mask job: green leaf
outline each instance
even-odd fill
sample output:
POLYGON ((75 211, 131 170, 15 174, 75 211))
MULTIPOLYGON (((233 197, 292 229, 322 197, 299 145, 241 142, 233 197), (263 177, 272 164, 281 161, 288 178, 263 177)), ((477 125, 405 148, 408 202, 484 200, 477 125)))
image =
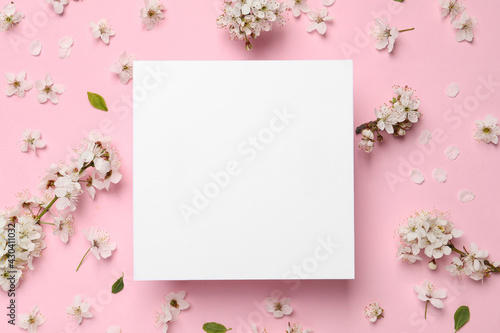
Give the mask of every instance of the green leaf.
POLYGON ((122 276, 113 284, 112 289, 112 293, 115 294, 116 294, 123 290, 124 286, 124 280, 123 282, 124 273, 122 273, 122 276))
POLYGON ((400 2, 404 2, 404 0, 395 0, 393 1, 400 2))
POLYGON ((224 333, 230 330, 231 330, 231 328, 227 328, 221 324, 213 322, 209 322, 211 323, 205 323, 203 326, 203 330, 207 332, 208 333, 224 333))
POLYGON ((456 332, 462 328, 470 319, 470 311, 468 306, 460 306, 455 313, 454 317, 455 323, 455 332, 456 332))
POLYGON ((95 93, 89 92, 87 92, 88 97, 90 104, 95 108, 104 111, 108 111, 108 109, 106 103, 104 99, 101 95, 95 93))

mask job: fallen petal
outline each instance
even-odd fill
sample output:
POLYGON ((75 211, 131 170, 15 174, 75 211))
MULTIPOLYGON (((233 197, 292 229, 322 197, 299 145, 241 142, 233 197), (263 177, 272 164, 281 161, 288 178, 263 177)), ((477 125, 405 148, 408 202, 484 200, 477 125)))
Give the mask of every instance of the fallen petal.
POLYGON ((455 160, 458 156, 460 152, 458 147, 456 146, 450 146, 445 150, 445 154, 448 159, 451 160, 455 160))
POLYGON ((474 200, 475 196, 473 192, 471 191, 466 190, 459 192, 458 197, 461 202, 469 202, 473 200, 474 200))
POLYGON ((445 171, 444 170, 440 168, 436 168, 433 172, 433 177, 435 181, 439 183, 443 183, 446 182, 447 179, 447 175, 445 171))
POLYGON ((428 144, 432 137, 432 135, 431 131, 427 130, 423 130, 420 135, 418 141, 419 139, 420 144, 424 145, 428 144))
POLYGON ((31 55, 36 56, 38 56, 41 52, 42 45, 40 41, 38 40, 34 40, 30 45, 30 51, 31 55))
POLYGON ((61 38, 59 42, 60 47, 66 49, 72 46, 73 44, 73 38, 70 36, 65 36, 61 38))
POLYGON ((422 184, 425 179, 420 170, 416 169, 412 169, 410 173, 410 177, 414 183, 418 184, 422 184))
POLYGON ((446 92, 447 96, 448 96, 452 98, 456 97, 460 90, 460 88, 458 84, 456 83, 452 83, 447 87, 446 92))
POLYGON ((71 48, 61 48, 59 51, 59 58, 64 59, 69 57, 71 53, 71 48))
POLYGON ((322 0, 323 5, 326 6, 330 6, 334 4, 336 0, 322 0))

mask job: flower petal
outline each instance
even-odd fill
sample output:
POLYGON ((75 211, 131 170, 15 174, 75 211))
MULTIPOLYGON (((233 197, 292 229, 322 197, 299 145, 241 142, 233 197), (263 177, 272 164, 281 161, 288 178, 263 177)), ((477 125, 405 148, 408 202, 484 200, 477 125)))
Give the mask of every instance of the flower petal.
POLYGON ((426 129, 422 131, 418 139, 420 144, 425 145, 429 143, 432 137, 432 132, 426 129))
POLYGON ((437 308, 443 308, 444 306, 444 304, 442 300, 438 299, 431 298, 430 301, 431 304, 437 308))
POLYGON ((40 55, 42 47, 42 45, 40 41, 38 40, 34 40, 30 45, 30 54, 34 56, 36 56, 40 55))
POLYGON ((65 59, 69 57, 71 53, 71 48, 60 48, 59 53, 59 58, 61 59, 65 59))
POLYGON ((459 192, 458 197, 461 202, 469 202, 474 200, 475 196, 475 195, 472 191, 466 190, 462 190, 464 191, 459 192))
POLYGON ((423 183, 425 179, 420 170, 416 169, 412 169, 410 173, 410 177, 413 182, 417 184, 421 184, 423 183))
POLYGON ((439 183, 443 183, 446 182, 447 179, 447 175, 445 171, 444 170, 440 168, 436 168, 433 172, 433 177, 435 181, 439 183))
POLYGON ((445 150, 445 154, 448 159, 451 160, 455 160, 458 156, 460 152, 458 147, 456 146, 450 146, 445 150))
POLYGON ((63 36, 59 41, 59 46, 62 48, 68 48, 72 46, 74 41, 72 37, 70 36, 63 36))
POLYGON ((452 83, 447 87, 446 92, 447 96, 452 98, 456 97, 460 90, 460 88, 458 84, 456 83, 452 83))

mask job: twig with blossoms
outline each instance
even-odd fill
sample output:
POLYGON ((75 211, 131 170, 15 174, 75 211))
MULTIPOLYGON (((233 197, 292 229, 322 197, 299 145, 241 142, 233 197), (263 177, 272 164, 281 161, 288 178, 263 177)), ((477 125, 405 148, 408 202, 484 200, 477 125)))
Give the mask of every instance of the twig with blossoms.
POLYGON ((41 196, 33 196, 27 191, 17 194, 18 202, 16 206, 0 212, 0 285, 4 291, 8 291, 12 282, 17 288, 21 277, 27 269, 33 270, 33 260, 41 255, 42 250, 46 247, 42 225, 50 225, 56 228, 52 232, 66 242, 73 233, 73 218, 70 213, 76 210, 79 196, 83 193, 85 187, 91 196, 95 189, 100 190, 104 189, 108 190, 111 183, 116 184, 121 180, 120 168, 121 163, 117 153, 111 146, 111 138, 92 131, 89 136, 75 151, 76 155, 69 164, 53 164, 42 178, 38 188, 42 191, 41 196), (8 235, 15 229, 16 241, 11 240, 8 235), (54 222, 49 222, 42 220, 46 215, 50 215, 54 222))
POLYGON ((374 146, 376 133, 376 140, 380 142, 384 139, 380 132, 385 130, 387 134, 397 137, 406 135, 406 131, 412 128, 413 124, 417 122, 422 115, 418 110, 420 104, 420 100, 413 97, 414 90, 408 87, 394 86, 393 89, 396 96, 389 103, 382 106, 378 109, 375 109, 376 120, 370 121, 359 126, 355 129, 356 134, 363 134, 363 139, 359 142, 358 147, 368 153, 372 151, 374 146))
POLYGON ((217 19, 217 26, 220 28, 228 28, 230 39, 235 40, 240 40, 245 41, 245 49, 250 51, 253 47, 250 40, 255 39, 260 35, 262 31, 270 31, 275 21, 280 27, 285 25, 286 21, 284 13, 287 9, 286 3, 282 2, 281 3, 276 0, 224 0, 224 8, 223 13, 217 19))
POLYGON ((437 268, 437 260, 449 255, 453 252, 458 253, 460 257, 454 257, 451 264, 445 268, 454 276, 458 276, 463 277, 467 276, 472 279, 478 281, 490 276, 493 273, 500 273, 500 262, 491 263, 488 259, 488 251, 483 250, 479 250, 475 243, 471 243, 469 250, 464 247, 462 252, 453 244, 452 240, 463 235, 463 231, 456 229, 453 223, 447 219, 446 215, 437 211, 431 212, 427 211, 423 211, 412 216, 403 224, 397 230, 397 235, 401 243, 396 254, 399 259, 410 264, 422 259, 419 255, 422 249, 429 260, 428 267, 432 270, 437 268))
POLYGON ((375 26, 370 30, 370 34, 376 39, 376 47, 379 51, 387 47, 388 53, 392 52, 395 42, 400 33, 414 30, 414 28, 399 30, 395 27, 390 27, 386 19, 383 20, 378 17, 375 21, 375 26))

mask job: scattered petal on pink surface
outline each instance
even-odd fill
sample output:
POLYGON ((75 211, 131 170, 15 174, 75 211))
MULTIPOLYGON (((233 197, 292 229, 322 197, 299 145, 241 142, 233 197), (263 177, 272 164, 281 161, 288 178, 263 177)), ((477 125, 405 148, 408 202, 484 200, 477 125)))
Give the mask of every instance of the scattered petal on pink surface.
POLYGON ((422 184, 423 183, 425 179, 420 170, 416 169, 412 169, 410 173, 410 177, 414 183, 418 184, 422 184))
POLYGON ((458 84, 456 83, 452 83, 447 87, 446 92, 447 96, 453 98, 457 96, 460 90, 460 88, 458 84))
POLYGON ((418 139, 420 144, 425 145, 429 143, 432 137, 432 135, 431 131, 426 129, 422 131, 418 139))
POLYGON ((31 55, 36 56, 37 56, 41 53, 42 45, 40 41, 38 40, 34 40, 30 45, 30 51, 31 55))
POLYGON ((458 156, 460 152, 458 147, 456 146, 450 146, 445 150, 445 154, 448 159, 451 160, 455 160, 458 156))
POLYGON ((61 48, 59 51, 59 58, 64 59, 68 58, 70 56, 71 52, 71 48, 61 48))
POLYGON ((466 190, 462 190, 464 191, 459 192, 458 197, 461 202, 469 202, 474 200, 475 196, 475 195, 472 191, 466 190))
POLYGON ((70 36, 63 36, 59 41, 59 45, 60 47, 65 49, 71 47, 73 44, 73 38, 70 36))
POLYGON ((433 172, 433 177, 435 181, 439 183, 443 183, 446 182, 447 178, 447 175, 445 171, 441 168, 435 168, 433 172))

